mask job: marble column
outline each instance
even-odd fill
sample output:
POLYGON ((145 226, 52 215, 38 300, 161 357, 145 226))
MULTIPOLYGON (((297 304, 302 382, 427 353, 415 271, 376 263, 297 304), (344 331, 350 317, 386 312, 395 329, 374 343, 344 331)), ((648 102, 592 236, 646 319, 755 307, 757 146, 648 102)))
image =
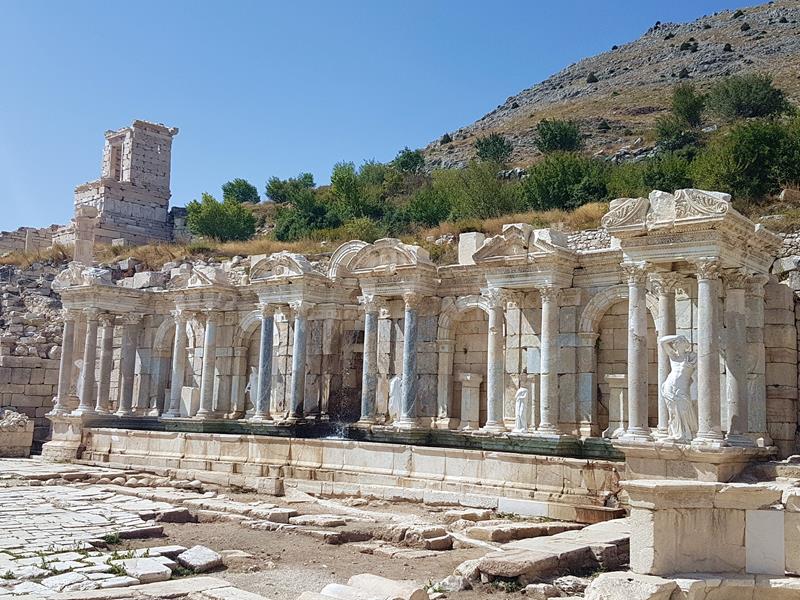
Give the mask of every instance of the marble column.
POLYGON ((74 310, 64 309, 61 314, 63 319, 62 346, 59 367, 59 377, 57 389, 57 394, 53 401, 54 405, 51 414, 56 415, 61 415, 69 413, 71 409, 70 404, 70 390, 72 378, 73 360, 73 354, 75 335, 75 322, 77 314, 74 310))
POLYGON ((552 286, 539 287, 541 302, 540 361, 540 421, 536 434, 547 436, 559 434, 558 424, 559 420, 558 375, 558 344, 559 310, 558 302, 559 288, 552 286))
POLYGON ((489 288, 481 291, 488 306, 488 332, 486 389, 487 401, 487 417, 486 422, 482 430, 491 433, 501 433, 506 431, 503 416, 504 382, 505 363, 504 348, 505 341, 504 334, 505 306, 509 295, 504 290, 497 288, 489 288))
MULTIPOLYGON (((681 274, 670 272, 651 274, 651 281, 658 298, 659 313, 658 338, 676 333, 676 323, 675 292, 682 278, 681 274)), ((671 370, 669 357, 661 345, 657 343, 658 369, 658 424, 653 436, 657 438, 663 438, 668 436, 669 415, 665 399, 662 392, 662 387, 671 370)))
POLYGON ((404 318, 404 329, 401 392, 400 418, 396 424, 396 428, 407 429, 413 429, 419 427, 418 416, 417 389, 417 323, 418 309, 424 297, 414 292, 409 292, 402 295, 405 303, 404 318))
POLYGON ((86 317, 86 329, 82 369, 81 386, 79 393, 80 402, 73 414, 80 415, 94 414, 97 395, 96 375, 98 320, 100 312, 96 309, 86 309, 84 313, 86 317))
POLYGON ((746 333, 746 299, 745 295, 749 274, 740 270, 733 269, 724 271, 725 295, 724 313, 725 327, 725 347, 724 351, 726 370, 727 433, 726 438, 728 444, 736 446, 754 446, 753 440, 745 434, 749 433, 746 349, 747 344, 746 333))
POLYGON ((695 262, 698 282, 697 355, 698 432, 693 442, 700 445, 721 446, 726 445, 721 429, 720 371, 719 336, 720 332, 718 303, 719 299, 716 286, 719 276, 719 259, 713 257, 701 259, 695 262))
POLYGON ((306 301, 299 301, 289 304, 294 316, 294 328, 292 358, 292 373, 289 421, 301 421, 305 418, 304 409, 306 373, 307 368, 306 361, 306 356, 308 317, 312 305, 306 301))
POLYGON ((107 313, 99 315, 101 325, 100 344, 100 360, 96 404, 95 411, 99 414, 108 414, 110 411, 110 392, 111 374, 113 367, 113 347, 115 315, 107 313))
POLYGON ((766 410, 766 393, 765 370, 766 355, 764 341, 765 293, 764 286, 770 278, 764 274, 757 274, 749 278, 746 290, 746 330, 747 334, 746 354, 748 386, 747 393, 749 399, 748 406, 749 417, 748 422, 748 429, 751 439, 758 440, 757 445, 772 446, 772 440, 767 431, 766 410))
POLYGON ((629 441, 647 441, 652 440, 648 423, 648 369, 646 288, 648 263, 641 261, 623 263, 622 267, 628 277, 628 346, 627 351, 628 373, 628 425, 621 439, 629 441))
POLYGON ((142 315, 134 313, 128 313, 122 316, 122 336, 120 374, 120 398, 119 405, 116 415, 121 416, 129 416, 133 414, 132 404, 133 400, 137 342, 142 315))
POLYGON ((163 417, 172 418, 179 417, 181 413, 180 406, 186 366, 187 356, 187 328, 188 316, 185 310, 176 309, 171 313, 175 323, 175 328, 173 346, 170 388, 170 401, 168 409, 163 417))
POLYGON ((205 330, 204 335, 199 409, 195 417, 201 419, 210 419, 218 416, 214 408, 214 388, 216 373, 217 329, 222 319, 222 313, 215 311, 209 311, 205 316, 205 330))
POLYGON ((381 299, 372 295, 364 295, 358 299, 365 311, 362 372, 361 409, 360 424, 367 425, 375 423, 376 416, 377 366, 377 349, 378 317, 381 306, 381 299))
POLYGON ((274 330, 274 319, 275 307, 268 304, 260 304, 260 315, 261 324, 259 350, 258 381, 254 411, 251 419, 257 421, 271 420, 270 407, 273 360, 274 330))

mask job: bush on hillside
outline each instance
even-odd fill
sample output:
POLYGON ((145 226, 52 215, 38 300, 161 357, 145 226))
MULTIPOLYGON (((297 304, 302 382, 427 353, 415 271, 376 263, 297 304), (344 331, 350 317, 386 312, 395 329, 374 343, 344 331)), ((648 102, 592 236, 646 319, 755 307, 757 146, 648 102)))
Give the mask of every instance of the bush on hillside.
POLYGON ((412 150, 406 147, 403 150, 399 151, 392 164, 397 170, 403 173, 419 173, 424 168, 424 158, 421 150, 412 150))
POLYGON ((690 174, 690 161, 683 155, 673 152, 664 152, 649 160, 642 163, 642 179, 644 187, 648 192, 655 189, 671 192, 692 186, 692 180, 690 174))
POLYGON ((546 155, 543 160, 528 169, 528 176, 522 182, 523 196, 527 207, 536 210, 560 209, 567 210, 573 209, 585 203, 601 200, 607 198, 608 165, 603 161, 572 153, 558 152, 546 155))
POLYGON ((312 190, 315 186, 313 175, 307 172, 299 174, 296 178, 291 178, 284 180, 273 176, 268 180, 266 188, 266 194, 273 202, 282 203, 293 202, 296 196, 307 190, 312 190))
POLYGON ((518 183, 505 182, 497 177, 498 163, 471 161, 466 168, 458 170, 440 170, 433 173, 432 182, 433 193, 442 195, 438 201, 451 207, 449 219, 478 218, 490 218, 517 211, 521 206, 518 183))
POLYGON ((577 151, 582 145, 582 139, 580 130, 578 124, 572 121, 554 119, 552 120, 544 119, 537 124, 535 135, 535 142, 538 149, 544 154, 557 151, 577 151))
POLYGON ((766 74, 747 74, 727 77, 714 84, 708 94, 706 103, 710 111, 723 120, 730 121, 741 118, 766 117, 775 116, 788 112, 791 108, 782 90, 774 87, 771 77, 766 74))
POLYGON ((705 105, 705 96, 697 91, 694 85, 689 83, 677 84, 673 90, 671 106, 673 115, 690 127, 697 127, 701 125, 703 112, 705 105))
POLYGON ((673 114, 660 116, 656 121, 655 131, 657 141, 661 149, 669 151, 678 150, 686 146, 694 144, 697 140, 697 136, 695 132, 690 129, 685 121, 673 114))
POLYGON ((698 187, 731 193, 736 199, 757 199, 776 192, 785 184, 800 181, 800 126, 796 121, 786 125, 773 121, 760 119, 741 123, 715 137, 703 152, 699 154, 692 164, 691 173, 698 187))
POLYGON ((187 204, 187 225, 193 234, 214 239, 223 242, 250 239, 255 234, 256 226, 256 218, 249 209, 239 202, 230 198, 219 202, 211 194, 203 193, 200 202, 194 200, 187 204))
POLYGON ((406 212, 410 220, 415 223, 428 227, 433 227, 444 221, 449 217, 452 207, 450 200, 447 195, 436 189, 431 185, 426 185, 413 194, 410 200, 406 206, 406 212))
POLYGON ((222 185, 223 200, 230 200, 242 203, 258 204, 260 200, 257 188, 246 180, 241 178, 236 178, 222 185))
POLYGON ((493 133, 484 137, 478 137, 474 143, 478 159, 482 161, 496 163, 504 167, 509 161, 513 151, 513 144, 501 134, 497 133, 493 133))

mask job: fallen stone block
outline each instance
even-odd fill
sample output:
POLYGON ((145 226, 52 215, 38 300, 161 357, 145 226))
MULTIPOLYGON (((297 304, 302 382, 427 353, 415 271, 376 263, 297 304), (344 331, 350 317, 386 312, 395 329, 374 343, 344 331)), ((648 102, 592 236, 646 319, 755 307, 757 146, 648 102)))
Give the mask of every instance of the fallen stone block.
POLYGON ((526 598, 533 600, 548 600, 555 597, 561 597, 561 591, 554 585, 546 583, 534 583, 526 586, 524 590, 526 598))
POLYGON ((118 576, 103 580, 98 582, 101 589, 105 589, 122 588, 137 585, 141 582, 137 579, 129 576, 118 576))
POLYGON ((85 575, 79 573, 70 572, 41 579, 41 584, 49 589, 59 592, 63 590, 69 585, 85 581, 87 579, 85 575))
POLYGON ((222 565, 222 556, 216 552, 206 547, 197 545, 176 556, 176 559, 181 565, 197 573, 205 572, 218 567, 222 565))
POLYGON ((491 510, 471 509, 465 509, 461 510, 448 510, 443 515, 444 522, 449 524, 459 520, 464 520, 476 522, 490 520, 493 514, 491 510))
POLYGON ((302 515, 289 518, 289 523, 295 525, 303 526, 326 527, 338 527, 346 524, 346 521, 342 517, 334 515, 302 515))
POLYGON ((586 600, 668 600, 677 586, 675 581, 654 576, 635 574, 631 572, 611 572, 600 574, 586 589, 585 596, 586 600))
POLYGON ((268 600, 264 596, 237 588, 231 586, 227 587, 217 588, 201 592, 201 597, 205 600, 268 600))
POLYGON ((406 580, 394 580, 370 574, 360 574, 350 577, 347 585, 364 591, 372 595, 390 600, 428 600, 428 594, 419 586, 415 582, 406 580))
POLYGON ((320 592, 322 595, 341 600, 369 600, 377 598, 374 594, 370 594, 363 590, 346 585, 333 583, 325 586, 320 592))
POLYGON ((168 545, 166 546, 159 546, 147 548, 149 549, 151 555, 156 555, 165 556, 169 558, 174 558, 178 555, 187 550, 187 548, 179 545, 168 545))
POLYGON ((519 549, 511 549, 511 550, 489 553, 480 560, 478 568, 481 573, 494 577, 502 577, 509 578, 523 576, 527 578, 534 577, 543 577, 554 574, 557 570, 559 565, 558 556, 553 553, 519 549))
POLYGON ((157 522, 176 523, 185 523, 196 522, 196 518, 187 508, 175 508, 162 511, 156 514, 155 519, 157 522))
POLYGON ((138 579, 140 583, 151 583, 169 580, 172 574, 171 569, 157 561, 151 558, 133 558, 122 560, 118 563, 128 576, 138 579))
POLYGON ((451 575, 446 578, 437 584, 435 587, 438 591, 445 592, 457 592, 470 590, 472 587, 469 581, 466 577, 459 575, 451 575))
POLYGON ((449 535, 439 537, 424 539, 424 548, 428 550, 433 550, 442 551, 451 550, 453 546, 453 538, 449 535))

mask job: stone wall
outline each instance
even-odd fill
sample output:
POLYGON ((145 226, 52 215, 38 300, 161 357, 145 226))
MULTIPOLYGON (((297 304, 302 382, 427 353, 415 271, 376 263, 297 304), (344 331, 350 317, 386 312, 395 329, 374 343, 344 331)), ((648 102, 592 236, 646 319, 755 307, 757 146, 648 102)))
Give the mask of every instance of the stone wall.
POLYGON ((42 228, 22 227, 14 231, 6 231, 0 232, 0 253, 5 252, 31 252, 48 248, 53 244, 53 236, 60 226, 52 225, 46 228, 42 228))

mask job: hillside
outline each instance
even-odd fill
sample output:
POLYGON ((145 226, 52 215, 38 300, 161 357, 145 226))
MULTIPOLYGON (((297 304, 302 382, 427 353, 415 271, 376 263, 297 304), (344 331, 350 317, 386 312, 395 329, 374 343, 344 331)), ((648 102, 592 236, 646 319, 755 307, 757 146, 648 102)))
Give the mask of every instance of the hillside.
POLYGON ((656 117, 666 109, 672 86, 683 77, 702 88, 718 77, 747 72, 766 72, 773 76, 777 85, 796 103, 800 97, 800 0, 780 0, 755 7, 719 12, 686 24, 657 23, 638 39, 580 61, 512 97, 476 122, 449 133, 453 141, 444 145, 438 139, 424 148, 427 168, 463 166, 474 154, 473 143, 477 136, 500 132, 514 142, 513 165, 522 166, 533 161, 538 154, 533 141, 534 126, 544 118, 567 118, 579 121, 588 151, 611 156, 621 148, 647 145, 649 130, 656 117))

